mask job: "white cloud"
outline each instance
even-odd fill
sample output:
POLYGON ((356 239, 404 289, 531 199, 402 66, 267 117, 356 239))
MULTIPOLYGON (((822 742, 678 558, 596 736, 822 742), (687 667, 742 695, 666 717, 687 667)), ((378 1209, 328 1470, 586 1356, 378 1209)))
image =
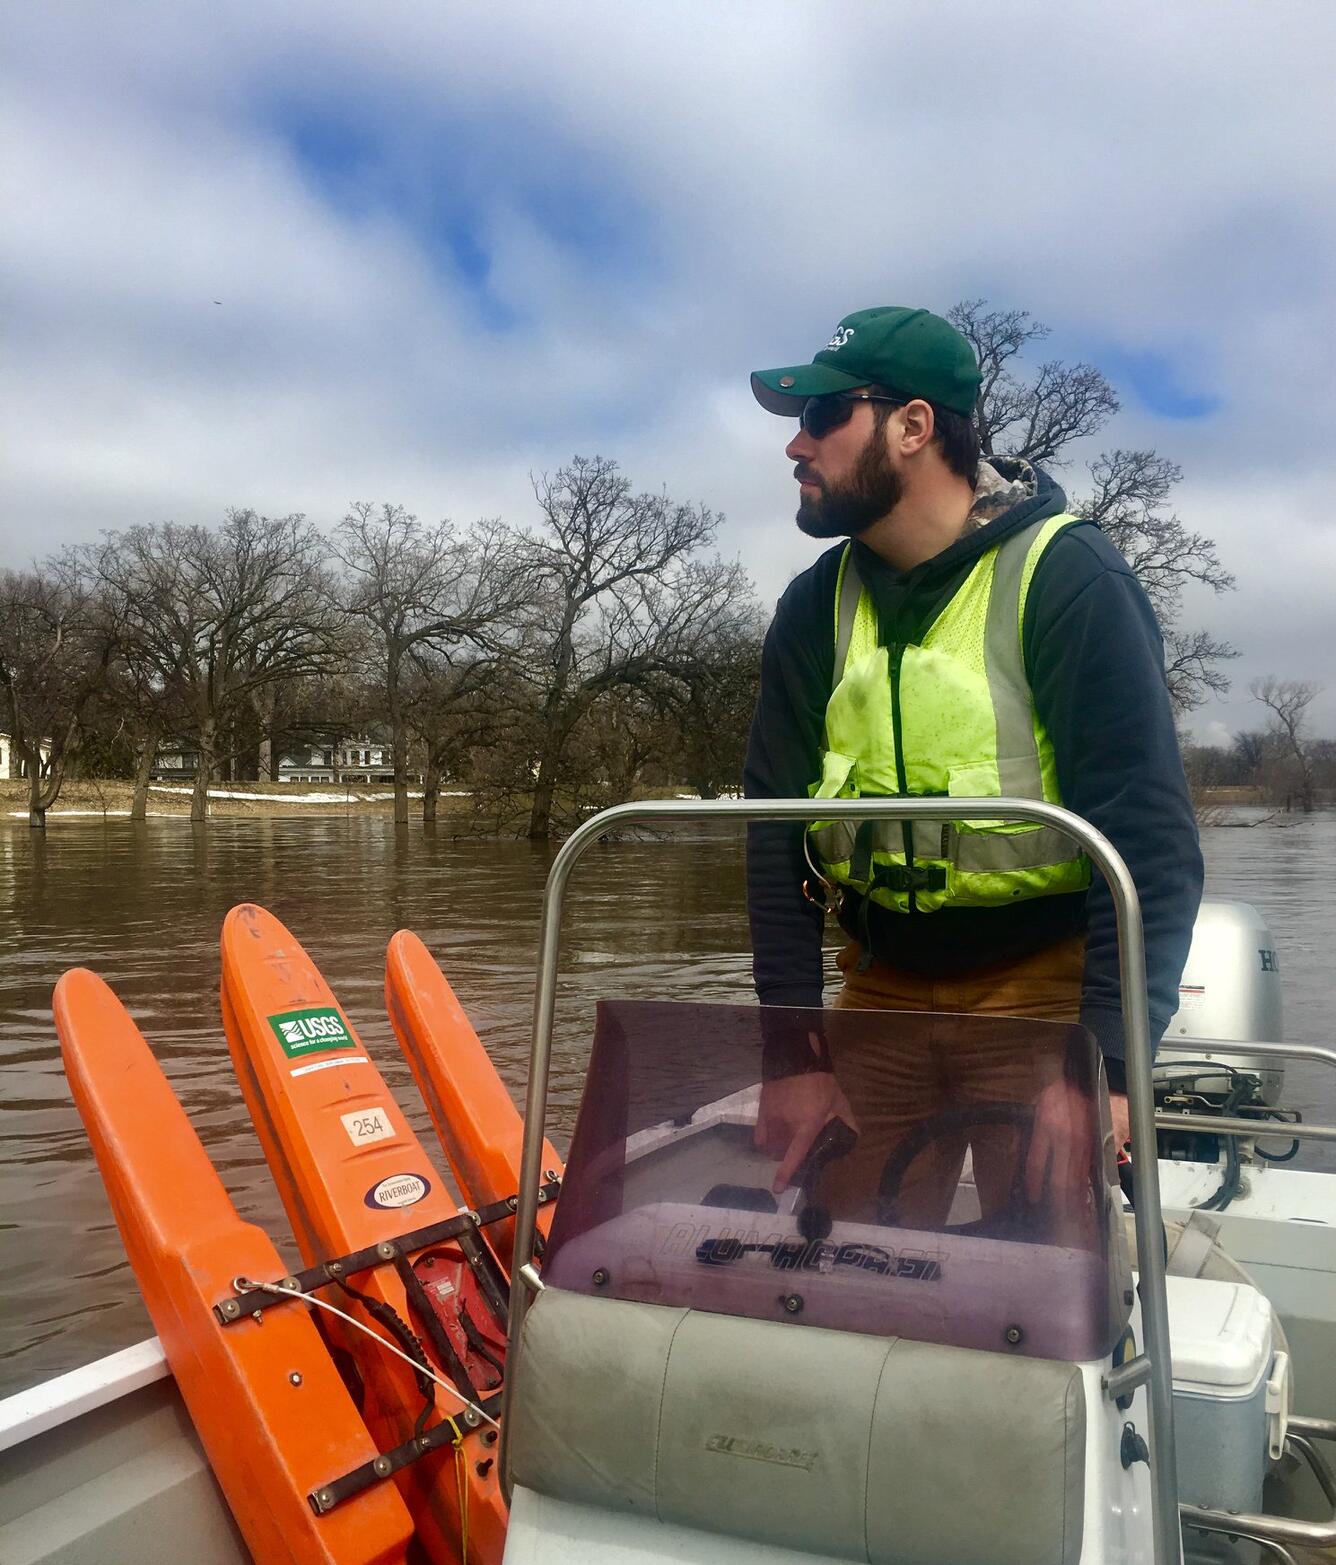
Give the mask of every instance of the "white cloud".
POLYGON ((234 502, 334 519, 352 497, 398 499, 427 514, 529 516, 528 472, 586 450, 617 456, 638 482, 704 500, 729 515, 722 545, 742 554, 768 599, 812 553, 795 532, 782 426, 749 401, 747 370, 812 354, 841 313, 876 301, 946 304, 971 293, 1035 310, 1063 350, 1164 353, 1188 390, 1222 398, 1219 413, 1198 423, 1163 421, 1130 404, 1106 443, 1152 444, 1184 464, 1183 518, 1216 538, 1241 590, 1190 610, 1241 648, 1238 696, 1196 724, 1245 725, 1247 678, 1270 671, 1326 683, 1314 721, 1336 733, 1336 645, 1328 621, 1336 564, 1329 348, 1336 326, 1336 164, 1328 73, 1336 12, 1297 0, 1280 27, 1266 7, 1206 0, 1112 7, 699 4, 468 7, 160 3, 119 10, 55 0, 11 15, 3 139, 14 154, 0 259, 15 325, 6 348, 9 466, 3 557, 18 559, 97 529, 165 516, 210 520, 234 502), (375 161, 338 203, 280 128, 315 112, 369 136, 408 196, 382 201, 375 161), (486 292, 523 322, 495 331, 424 215, 436 203, 457 211, 492 259, 486 292), (553 228, 533 199, 547 181, 556 205, 570 180, 617 239, 606 255, 553 228))

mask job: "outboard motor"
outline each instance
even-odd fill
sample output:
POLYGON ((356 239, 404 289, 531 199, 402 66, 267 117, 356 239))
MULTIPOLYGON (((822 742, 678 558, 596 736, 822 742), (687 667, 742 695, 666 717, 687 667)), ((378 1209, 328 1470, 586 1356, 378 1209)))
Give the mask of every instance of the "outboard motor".
MULTIPOLYGON (((1180 984, 1179 1008, 1166 1030, 1155 1070, 1157 1107, 1200 1114, 1223 1113, 1278 1104, 1283 1084, 1283 1070, 1272 1056, 1212 1052, 1210 1041, 1278 1042, 1283 1036, 1279 964, 1272 934, 1260 911, 1244 901, 1214 898, 1201 903, 1190 951, 1180 984)), ((1220 1152, 1213 1139, 1188 1132, 1168 1132, 1161 1136, 1161 1156, 1214 1161, 1220 1152)))

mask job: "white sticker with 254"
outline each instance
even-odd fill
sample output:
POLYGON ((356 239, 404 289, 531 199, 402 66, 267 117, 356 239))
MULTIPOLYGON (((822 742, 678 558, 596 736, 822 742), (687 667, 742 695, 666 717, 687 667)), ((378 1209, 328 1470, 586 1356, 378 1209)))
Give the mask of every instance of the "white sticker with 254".
POLYGON ((354 1146, 361 1146, 391 1138, 395 1134, 388 1115, 383 1106, 376 1106, 342 1114, 340 1118, 354 1146))

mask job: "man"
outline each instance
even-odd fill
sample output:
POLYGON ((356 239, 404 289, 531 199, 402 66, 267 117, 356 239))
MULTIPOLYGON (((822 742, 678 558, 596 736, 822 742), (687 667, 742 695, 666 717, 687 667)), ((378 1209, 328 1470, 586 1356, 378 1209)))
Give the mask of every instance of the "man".
MULTIPOLYGON (((1202 863, 1163 671, 1162 643, 1152 609, 1129 567, 1094 525, 1065 515, 1065 495, 1045 473, 1023 461, 981 460, 972 418, 981 380, 970 344, 945 320, 920 309, 876 308, 847 316, 811 363, 752 374, 752 390, 766 411, 801 421, 786 450, 799 485, 798 526, 811 537, 840 540, 785 590, 767 636, 745 776, 749 797, 946 794, 1044 797, 1087 818, 1126 859, 1143 904, 1153 1038, 1158 1039, 1173 1012, 1201 889, 1202 863)), ((762 1005, 821 1006, 823 906, 830 899, 847 936, 837 1007, 1006 1014, 1084 1022, 1104 1053, 1116 1145, 1128 1142, 1115 916, 1108 890, 1069 840, 1039 828, 994 830, 963 822, 949 830, 758 823, 749 833, 748 872, 755 983, 762 1005)), ((868 1105, 849 1101, 823 1038, 812 1032, 810 1046, 768 1060, 757 1141, 780 1160, 775 1189, 783 1188, 828 1120, 867 1121, 868 1105)), ((1035 1138, 1043 1142, 1062 1106, 1050 1103, 1035 1138)), ((882 1141, 896 1133, 893 1103, 882 1141)))

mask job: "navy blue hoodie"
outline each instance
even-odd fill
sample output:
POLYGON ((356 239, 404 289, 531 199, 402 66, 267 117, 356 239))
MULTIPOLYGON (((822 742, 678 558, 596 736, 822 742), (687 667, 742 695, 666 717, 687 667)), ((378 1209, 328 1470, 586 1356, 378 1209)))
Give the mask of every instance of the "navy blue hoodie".
MULTIPOLYGON (((1037 710, 1053 745, 1062 802, 1103 831, 1127 862, 1141 899, 1146 941, 1152 1039, 1157 1042, 1174 1011, 1202 885, 1202 860, 1164 675, 1162 639, 1151 606, 1127 563, 1092 522, 1066 528, 1047 549, 1033 575, 1023 625, 1023 655, 1037 710)), ((1123 1047, 1115 918, 1108 890, 1096 871, 1090 891, 1028 899, 996 908, 946 908, 923 914, 870 907, 865 925, 875 957, 893 967, 925 975, 950 976, 1031 954, 1085 929, 1088 934, 1080 1018, 1096 1035, 1109 1066, 1110 1085, 1121 1087, 1123 1047)), ((765 641, 761 683, 744 770, 748 797, 804 797, 819 774, 824 711, 832 687, 834 596, 842 543, 826 552, 784 591, 765 641)), ((762 1004, 818 1006, 822 1003, 822 916, 800 894, 806 870, 800 826, 756 822, 748 839, 748 893, 756 987, 762 1004)), ((918 644, 985 550, 1013 532, 1066 509, 1065 494, 1047 475, 1036 470, 1037 491, 933 558, 902 574, 856 541, 857 568, 875 603, 883 643, 918 644)), ((861 898, 848 894, 840 922, 856 938, 861 898)))

